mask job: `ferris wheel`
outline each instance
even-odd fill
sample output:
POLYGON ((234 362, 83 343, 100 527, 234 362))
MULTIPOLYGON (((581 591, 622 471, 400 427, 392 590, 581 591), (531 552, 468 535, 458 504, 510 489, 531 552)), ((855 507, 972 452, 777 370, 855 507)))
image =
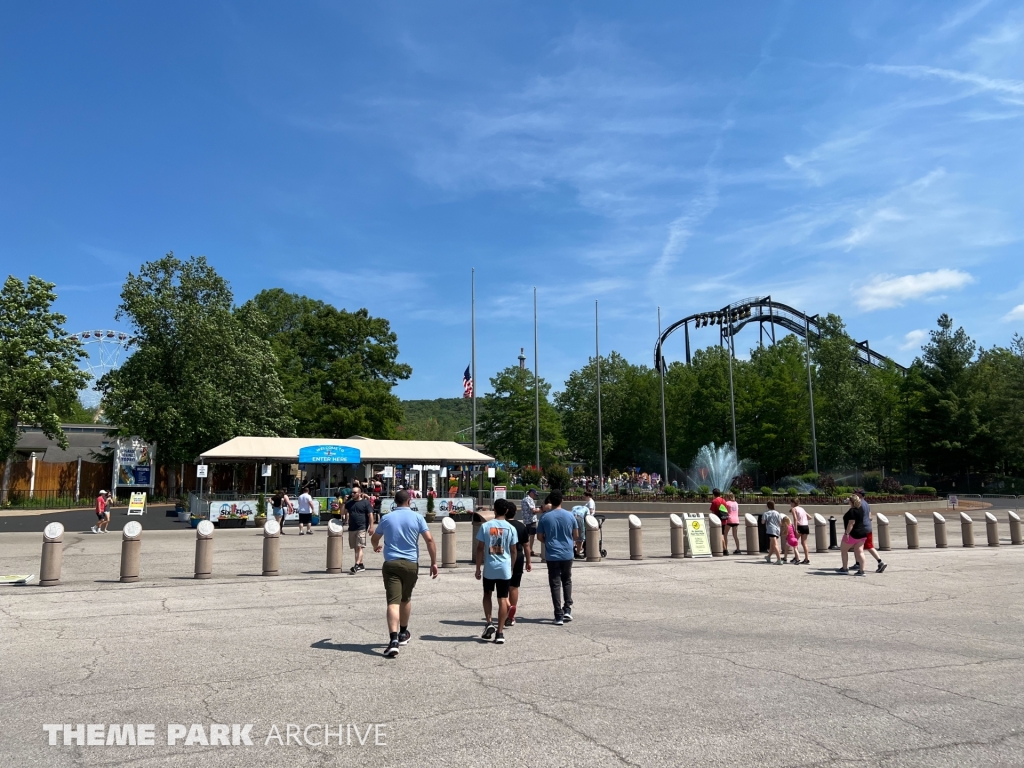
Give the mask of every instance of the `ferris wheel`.
POLYGON ((134 343, 134 338, 123 332, 110 330, 96 330, 70 334, 80 340, 87 355, 79 364, 92 376, 87 388, 79 395, 83 405, 90 408, 98 406, 100 402, 100 394, 96 387, 97 381, 106 373, 120 366, 122 354, 134 343))

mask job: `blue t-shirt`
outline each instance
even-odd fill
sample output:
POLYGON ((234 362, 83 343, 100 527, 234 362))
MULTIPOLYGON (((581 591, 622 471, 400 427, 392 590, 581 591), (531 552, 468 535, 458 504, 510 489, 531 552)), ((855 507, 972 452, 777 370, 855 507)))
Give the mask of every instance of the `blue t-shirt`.
POLYGON ((866 499, 861 499, 861 508, 863 515, 863 524, 866 531, 871 533, 872 529, 872 526, 870 510, 870 505, 866 499))
POLYGON ((544 534, 544 553, 546 561, 562 561, 574 559, 573 548, 574 543, 573 530, 579 530, 579 519, 567 510, 558 507, 542 515, 538 527, 538 534, 544 534))
POLYGON ((490 522, 482 524, 476 539, 484 544, 483 567, 483 576, 488 579, 495 580, 509 580, 512 576, 512 556, 518 542, 518 534, 514 526, 502 519, 495 519, 490 522))
POLYGON ((384 541, 383 556, 385 561, 401 559, 418 562, 419 556, 419 536, 429 530, 424 518, 407 507, 399 507, 383 517, 377 526, 375 533, 382 536, 384 541))

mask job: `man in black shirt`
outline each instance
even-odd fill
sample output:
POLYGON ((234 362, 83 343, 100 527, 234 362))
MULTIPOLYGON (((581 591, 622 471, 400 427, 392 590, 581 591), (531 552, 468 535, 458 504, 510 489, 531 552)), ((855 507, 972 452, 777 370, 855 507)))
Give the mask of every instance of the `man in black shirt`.
POLYGON ((362 493, 359 483, 355 482, 348 500, 345 503, 345 518, 348 524, 349 532, 349 544, 354 553, 355 564, 350 568, 350 573, 355 574, 366 569, 363 563, 363 552, 367 542, 367 537, 373 535, 375 527, 373 508, 368 500, 362 493))
POLYGON ((514 561, 509 593, 509 611, 506 626, 515 626, 515 619, 521 582, 524 570, 532 572, 531 554, 529 548, 526 544, 528 539, 527 526, 521 521, 514 519, 516 512, 516 505, 510 501, 499 499, 495 501, 495 509, 501 503, 505 508, 505 520, 515 528, 518 536, 517 553, 514 561))

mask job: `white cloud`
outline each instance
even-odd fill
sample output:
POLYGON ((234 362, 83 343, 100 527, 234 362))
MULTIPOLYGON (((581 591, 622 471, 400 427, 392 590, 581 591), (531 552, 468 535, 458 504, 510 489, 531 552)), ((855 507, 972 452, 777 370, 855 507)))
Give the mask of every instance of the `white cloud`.
POLYGON ((900 350, 910 350, 919 348, 928 335, 928 331, 921 329, 915 329, 904 335, 904 343, 900 345, 900 350))
POLYGON ((938 78, 952 82, 965 83, 975 86, 982 90, 1014 95, 1024 95, 1024 81, 994 78, 975 73, 920 65, 868 65, 868 69, 881 72, 904 75, 913 78, 938 78))
POLYGON ((1003 320, 1008 322, 1013 321, 1019 321, 1024 320, 1024 303, 1022 303, 1013 308, 1011 311, 1004 316, 1003 320))
POLYGON ((870 283, 862 288, 856 300, 858 305, 864 310, 869 311, 900 306, 908 300, 924 297, 941 291, 961 288, 973 282, 974 278, 969 274, 960 270, 950 269, 941 269, 933 271, 898 277, 887 275, 879 275, 870 283))

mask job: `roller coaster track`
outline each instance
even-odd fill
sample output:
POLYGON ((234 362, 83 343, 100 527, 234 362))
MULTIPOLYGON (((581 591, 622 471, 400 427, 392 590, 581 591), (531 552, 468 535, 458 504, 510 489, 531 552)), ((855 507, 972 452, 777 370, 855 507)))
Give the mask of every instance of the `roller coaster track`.
MULTIPOLYGON (((660 366, 662 358, 662 347, 670 335, 682 326, 685 336, 686 365, 691 361, 689 332, 691 323, 695 329, 710 325, 718 326, 720 335, 719 343, 723 345, 727 343, 733 348, 735 335, 748 324, 758 323, 762 345, 766 335, 772 344, 776 340, 776 325, 802 338, 809 338, 812 342, 816 336, 820 336, 819 316, 806 314, 788 305, 773 301, 770 295, 744 299, 717 310, 696 313, 671 324, 663 331, 656 344, 654 356, 656 370, 660 366)), ((889 363, 902 372, 906 371, 905 367, 871 349, 867 340, 854 343, 858 361, 862 364, 881 368, 889 363)))

